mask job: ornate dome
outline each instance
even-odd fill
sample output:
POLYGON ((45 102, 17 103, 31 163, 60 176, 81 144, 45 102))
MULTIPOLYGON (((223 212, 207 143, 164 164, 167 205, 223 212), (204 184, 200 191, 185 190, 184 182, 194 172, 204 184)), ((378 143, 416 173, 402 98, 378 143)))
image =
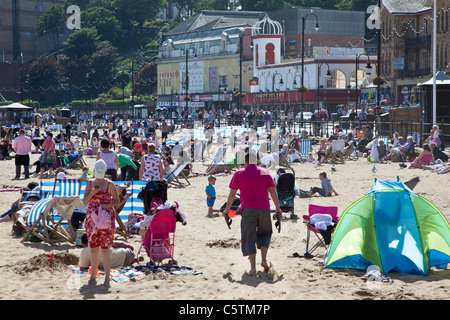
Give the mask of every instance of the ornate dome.
POLYGON ((266 14, 264 18, 253 25, 252 30, 252 34, 253 36, 258 35, 283 35, 283 29, 280 23, 269 18, 270 17, 266 14))

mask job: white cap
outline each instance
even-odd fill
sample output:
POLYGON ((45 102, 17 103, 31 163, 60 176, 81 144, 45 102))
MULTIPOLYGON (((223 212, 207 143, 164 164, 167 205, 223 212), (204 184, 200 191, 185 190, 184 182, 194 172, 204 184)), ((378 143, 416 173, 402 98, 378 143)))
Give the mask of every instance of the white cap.
POLYGON ((105 161, 101 159, 95 163, 94 170, 94 177, 97 179, 103 179, 105 175, 105 173, 107 169, 107 165, 105 161))
POLYGON ((57 175, 57 179, 65 179, 66 177, 65 173, 63 172, 59 172, 57 175))

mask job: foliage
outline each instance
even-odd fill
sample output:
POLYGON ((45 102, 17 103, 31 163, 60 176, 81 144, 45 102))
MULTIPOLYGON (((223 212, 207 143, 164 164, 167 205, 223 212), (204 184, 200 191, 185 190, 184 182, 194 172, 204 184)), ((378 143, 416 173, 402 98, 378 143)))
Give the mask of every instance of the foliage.
POLYGON ((36 28, 36 30, 39 36, 43 36, 50 35, 52 38, 57 48, 59 48, 59 35, 62 33, 64 25, 67 19, 63 5, 56 5, 44 13, 39 19, 36 28))
POLYGON ((60 80, 63 70, 54 57, 42 56, 38 58, 30 65, 27 76, 27 85, 34 87, 42 87, 52 85, 57 85, 60 80))

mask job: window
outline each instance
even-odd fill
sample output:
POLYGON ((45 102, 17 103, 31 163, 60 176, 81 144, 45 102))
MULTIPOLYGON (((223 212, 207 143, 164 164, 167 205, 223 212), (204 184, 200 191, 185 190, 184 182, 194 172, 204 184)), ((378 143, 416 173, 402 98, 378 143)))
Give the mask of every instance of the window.
POLYGON ((204 45, 204 49, 205 53, 209 53, 209 50, 210 44, 207 40, 204 45))
POLYGON ((32 40, 32 36, 30 32, 26 32, 25 35, 25 39, 29 41, 30 40, 32 40))
POLYGON ((187 51, 188 54, 189 52, 190 47, 189 44, 185 44, 185 55, 187 51))
POLYGON ((3 7, 4 6, 4 2, 2 1, 0 1, 0 7, 3 7))
POLYGON ((200 53, 199 48, 200 50, 200 44, 199 43, 195 43, 194 47, 195 49, 195 53, 198 53, 196 54, 200 53))
POLYGON ((219 76, 219 91, 227 91, 228 89, 228 80, 226 75, 224 76, 219 76))

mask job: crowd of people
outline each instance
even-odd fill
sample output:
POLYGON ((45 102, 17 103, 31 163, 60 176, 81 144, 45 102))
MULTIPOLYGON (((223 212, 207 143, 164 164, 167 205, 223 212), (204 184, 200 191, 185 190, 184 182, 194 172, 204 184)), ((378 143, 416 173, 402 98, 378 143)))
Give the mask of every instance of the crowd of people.
MULTIPOLYGON (((398 157, 402 165, 408 158, 411 168, 422 168, 427 165, 435 164, 438 159, 443 163, 448 163, 449 157, 439 148, 441 131, 436 125, 421 147, 423 151, 417 154, 415 150, 416 143, 410 135, 405 140, 396 132, 387 142, 377 137, 371 124, 366 122, 362 127, 352 125, 347 133, 337 124, 328 139, 311 136, 304 129, 295 135, 286 124, 294 120, 293 114, 259 112, 246 114, 243 119, 241 112, 228 112, 219 116, 249 123, 248 130, 242 132, 232 131, 229 137, 223 137, 214 126, 215 113, 203 113, 176 115, 170 120, 153 118, 140 121, 128 121, 108 116, 101 126, 100 121, 82 121, 67 124, 55 135, 50 124, 44 125, 44 134, 37 125, 28 137, 25 129, 20 129, 15 138, 10 134, 11 149, 15 152, 16 179, 20 179, 23 166, 25 179, 31 178, 30 169, 35 164, 37 168, 34 175, 43 179, 55 177, 54 170, 67 167, 80 147, 96 158, 93 176, 89 177, 90 168, 82 167, 81 179, 87 181, 83 203, 87 206, 85 219, 86 237, 83 242, 89 249, 88 259, 84 253, 83 269, 90 265, 94 271, 100 264, 104 269, 107 283, 113 261, 110 250, 114 245, 115 219, 115 206, 119 203, 122 192, 111 182, 138 180, 145 181, 166 179, 177 166, 186 166, 187 170, 193 171, 192 162, 212 160, 218 147, 226 145, 234 156, 230 159, 212 163, 202 174, 208 177, 205 190, 206 198, 207 216, 211 217, 214 210, 216 195, 214 174, 225 172, 233 174, 229 186, 228 200, 222 214, 227 221, 237 193, 240 194, 242 255, 250 257, 250 274, 255 274, 257 249, 261 250, 261 265, 266 272, 269 268, 267 257, 272 231, 272 219, 270 202, 272 200, 276 218, 281 219, 282 215, 276 189, 277 179, 272 177, 269 170, 273 164, 261 160, 269 154, 280 164, 283 157, 289 164, 300 163, 320 165, 328 161, 334 162, 337 156, 342 160, 360 155, 374 162, 396 161, 398 157), (191 122, 179 122, 181 117, 189 121, 196 121, 208 115, 209 124, 203 127, 204 138, 193 138, 168 146, 167 142, 175 132, 175 127, 184 128, 191 126, 191 122), (306 139, 312 140, 313 148, 305 154, 300 152, 300 141, 306 139), (343 141, 343 146, 338 155, 332 147, 334 141, 343 141), (39 160, 31 165, 29 155, 34 152, 40 154, 39 160), (257 129, 262 126, 266 128, 262 136, 257 129), (280 121, 275 125, 273 119, 280 121)), ((314 186, 307 191, 300 190, 296 185, 296 194, 311 197, 317 194, 324 197, 339 196, 326 173, 322 171, 319 175, 320 187, 314 186)), ((25 202, 20 200, 0 218, 4 220, 11 217, 14 212, 23 212, 14 219, 21 219, 36 199, 32 196, 25 202)), ((131 248, 120 253, 121 259, 132 263, 134 256, 131 248)), ((89 282, 95 282, 97 276, 92 272, 89 282)), ((374 113, 370 110, 365 120, 374 113)))

